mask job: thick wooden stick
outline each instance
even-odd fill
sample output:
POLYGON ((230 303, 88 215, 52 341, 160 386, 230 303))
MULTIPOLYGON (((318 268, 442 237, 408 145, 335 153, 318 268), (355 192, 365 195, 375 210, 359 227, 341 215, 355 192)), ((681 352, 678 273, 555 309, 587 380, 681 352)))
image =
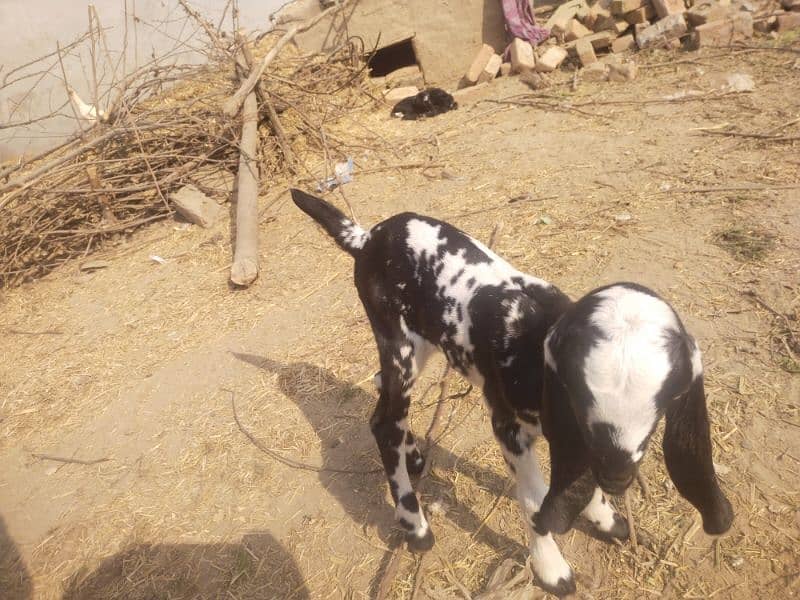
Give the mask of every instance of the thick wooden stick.
MULTIPOLYGON (((264 85, 263 80, 259 79, 255 89, 259 101, 262 106, 266 108, 267 114, 271 125, 279 144, 290 172, 295 173, 294 156, 276 110, 264 85)), ((246 63, 248 74, 252 69, 255 61, 251 50, 243 36, 237 34, 237 39, 240 44, 242 54, 246 63)))
POLYGON ((259 269, 258 260, 258 164, 257 160, 258 142, 258 107, 255 93, 251 92, 245 100, 243 111, 238 180, 236 219, 236 235, 234 255, 230 279, 236 285, 247 286, 257 278, 259 269))
POLYGON ((328 15, 345 5, 341 3, 330 7, 304 23, 295 25, 284 34, 256 67, 252 69, 249 75, 236 92, 223 103, 222 110, 227 116, 232 117, 236 115, 248 95, 253 91, 267 67, 277 56, 284 47, 298 34, 311 28, 328 15))

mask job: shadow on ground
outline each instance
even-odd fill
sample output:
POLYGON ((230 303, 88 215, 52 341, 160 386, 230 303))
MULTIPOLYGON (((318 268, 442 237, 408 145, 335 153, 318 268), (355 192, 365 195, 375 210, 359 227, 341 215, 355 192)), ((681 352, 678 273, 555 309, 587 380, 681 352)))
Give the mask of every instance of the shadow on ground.
MULTIPOLYGON (((261 356, 234 352, 235 358, 277 375, 279 389, 298 406, 319 437, 323 464, 328 468, 365 470, 375 466, 375 462, 355 459, 362 456, 378 459, 378 451, 368 424, 361 419, 354 419, 353 413, 362 411, 364 406, 373 406, 377 399, 351 383, 340 380, 330 371, 308 363, 285 364, 261 356)), ((352 519, 364 528, 374 527, 382 541, 390 547, 396 546, 400 537, 395 525, 393 508, 386 500, 387 483, 382 469, 376 473, 356 473, 348 474, 319 472, 320 484, 334 496, 352 519)), ((432 498, 444 498, 448 505, 447 517, 464 531, 477 534, 477 539, 491 546, 505 556, 512 555, 524 561, 526 551, 524 539, 514 540, 481 524, 485 515, 475 513, 472 507, 457 498, 450 481, 435 476, 432 472, 423 492, 423 509, 432 498)), ((507 478, 453 454, 441 446, 432 448, 434 464, 446 471, 456 470, 477 482, 483 488, 502 495, 508 482, 507 478)), ((432 528, 437 532, 435 519, 432 528)))
POLYGON ((32 597, 32 584, 30 576, 15 544, 8 534, 4 520, 0 516, 0 597, 6 600, 26 600, 32 597))
POLYGON ((241 542, 236 544, 137 544, 108 558, 95 569, 79 571, 67 583, 63 600, 106 600, 116 598, 128 600, 207 600, 233 597, 245 600, 275 598, 301 600, 311 597, 293 557, 269 533, 257 533, 244 536, 241 542))

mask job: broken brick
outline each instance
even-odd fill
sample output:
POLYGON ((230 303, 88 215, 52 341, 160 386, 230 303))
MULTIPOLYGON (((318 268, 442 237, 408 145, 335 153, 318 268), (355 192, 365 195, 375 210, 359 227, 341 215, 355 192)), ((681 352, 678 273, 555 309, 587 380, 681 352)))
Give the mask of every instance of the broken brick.
POLYGON ((629 28, 629 23, 624 19, 617 19, 614 23, 612 28, 610 30, 618 35, 623 33, 629 28))
POLYGON ((683 0, 652 0, 652 3, 658 17, 661 18, 676 14, 680 14, 686 11, 686 10, 683 0))
POLYGON ((605 81, 608 77, 608 66, 600 62, 595 62, 582 69, 580 72, 581 77, 586 81, 605 81))
MULTIPOLYGON (((608 48, 616 37, 616 35, 609 31, 601 31, 582 38, 582 39, 590 42, 595 50, 602 50, 608 48)), ((570 50, 574 49, 577 42, 568 42, 564 47, 570 50)))
POLYGON ((612 0, 611 7, 611 12, 613 15, 622 16, 627 13, 637 9, 644 5, 646 0, 612 0))
POLYGON ((610 0, 600 0, 592 5, 589 9, 586 16, 583 20, 584 24, 595 31, 600 31, 596 27, 597 22, 608 18, 611 16, 610 7, 610 0))
POLYGON ((565 39, 568 41, 576 40, 590 35, 593 32, 586 27, 576 19, 572 19, 568 25, 565 34, 565 39))
POLYGON ((499 75, 505 77, 510 75, 512 71, 512 67, 511 63, 503 62, 500 67, 499 74, 499 75))
POLYGON ((547 21, 545 27, 551 30, 552 34, 557 36, 561 36, 565 34, 570 20, 573 19, 586 3, 585 0, 569 0, 558 7, 547 21))
POLYGON ((489 61, 495 54, 494 49, 490 46, 486 44, 483 44, 467 71, 463 79, 468 83, 472 85, 477 83, 481 74, 489 61))
POLYGON ((215 222, 223 210, 216 202, 209 198, 193 185, 189 184, 184 186, 169 196, 177 212, 188 221, 206 228, 211 227, 215 222))
POLYGON ((623 63, 615 63, 613 62, 608 65, 609 67, 608 77, 609 81, 622 82, 634 80, 638 73, 638 67, 634 61, 627 61, 623 63))
POLYGON ((482 83, 492 81, 497 75, 502 64, 502 57, 497 54, 493 54, 480 74, 477 83, 482 83))
POLYGON ((656 15, 655 10, 652 5, 649 3, 635 10, 625 14, 625 19, 628 23, 633 25, 652 20, 656 15))
POLYGON ((753 34, 753 18, 751 13, 745 12, 740 12, 731 17, 707 23, 696 27, 692 39, 692 45, 696 48, 703 46, 724 46, 729 45, 733 42, 751 38, 753 34))
POLYGON ((556 70, 566 58, 568 54, 567 50, 559 46, 551 46, 537 59, 535 70, 539 72, 550 72, 556 70))
POLYGON ((636 39, 638 45, 640 49, 666 46, 672 39, 676 39, 686 34, 687 30, 687 26, 683 14, 671 15, 660 20, 638 33, 636 39))
POLYGON ((633 35, 629 34, 616 39, 612 42, 611 49, 612 53, 620 53, 635 49, 636 43, 633 35))
POLYGON ((520 73, 533 70, 535 67, 535 60, 532 46, 526 41, 515 37, 510 47, 510 55, 513 72, 520 73))
POLYGON ((597 58, 591 42, 581 38, 576 44, 575 49, 581 65, 585 67, 597 61, 597 58))

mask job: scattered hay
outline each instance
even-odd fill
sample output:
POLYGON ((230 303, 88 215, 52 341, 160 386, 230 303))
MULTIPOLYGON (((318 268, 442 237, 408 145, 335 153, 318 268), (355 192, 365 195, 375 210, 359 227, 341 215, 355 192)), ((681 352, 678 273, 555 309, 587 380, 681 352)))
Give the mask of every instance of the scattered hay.
MULTIPOLYGON (((174 214, 170 194, 189 182, 222 202, 230 200, 230 192, 205 186, 209 170, 221 174, 235 173, 238 163, 239 118, 227 119, 220 108, 236 87, 236 42, 212 34, 199 49, 208 61, 201 65, 173 64, 165 57, 111 82, 99 102, 108 103, 110 117, 73 137, 56 150, 0 169, 0 289, 40 277, 66 261, 90 255, 106 242, 127 235, 139 227, 174 214)), ((260 119, 259 163, 263 185, 285 182, 297 168, 308 174, 344 155, 346 143, 335 132, 340 119, 374 103, 367 86, 364 50, 359 40, 347 40, 328 55, 298 56, 287 51, 274 62, 261 80, 273 103, 294 159, 290 168, 266 110, 260 119)), ((278 37, 272 33, 254 42, 244 40, 256 57, 264 55, 278 37)), ((21 68, 47 70, 39 61, 21 68)))

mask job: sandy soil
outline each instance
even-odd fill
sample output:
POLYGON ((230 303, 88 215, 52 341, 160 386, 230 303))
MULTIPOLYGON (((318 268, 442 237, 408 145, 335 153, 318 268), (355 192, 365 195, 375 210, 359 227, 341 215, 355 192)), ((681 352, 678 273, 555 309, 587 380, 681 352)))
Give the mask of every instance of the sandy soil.
MULTIPOLYGON (((399 537, 367 421, 375 400, 370 380, 377 363, 369 328, 351 282, 351 261, 291 205, 282 183, 263 196, 262 277, 248 290, 231 290, 226 283, 231 255, 228 219, 210 231, 166 221, 141 231, 105 253, 109 267, 89 274, 70 264, 39 282, 3 292, 0 313, 0 595, 4 598, 372 598, 399 537), (236 423, 240 424, 264 446, 296 460, 357 473, 314 472, 283 464, 254 445, 236 423), (99 463, 83 464, 36 458, 43 454, 99 463)), ((528 106, 495 101, 531 102, 530 91, 516 79, 500 80, 463 101, 460 110, 423 122, 390 121, 385 111, 364 114, 351 125, 353 139, 372 139, 371 148, 354 142, 355 181, 346 186, 346 197, 361 223, 370 224, 405 209, 444 218, 484 241, 497 223, 503 223, 495 248, 519 268, 549 280, 574 296, 614 280, 633 280, 652 287, 673 303, 701 344, 705 359, 716 463, 738 516, 731 534, 716 543, 701 532, 694 512, 666 479, 657 442, 644 462, 651 498, 633 490, 633 510, 642 545, 608 546, 577 529, 558 540, 579 578, 580 598, 786 598, 800 586, 800 372, 797 319, 800 309, 800 161, 796 143, 716 136, 726 123, 742 132, 767 132, 800 116, 800 63, 795 52, 756 51, 650 55, 635 82, 620 84, 555 85, 528 106), (715 92, 732 72, 748 73, 757 85, 751 94, 715 92), (436 164, 427 168, 384 169, 384 165, 436 164)), ((423 564, 409 554, 403 557, 390 597, 408 599, 419 581, 419 597, 454 598, 483 591, 488 577, 503 560, 525 561, 526 540, 513 495, 476 390, 449 403, 445 429, 432 453, 433 472, 421 487, 439 541, 423 564)), ((436 393, 422 394, 442 370, 439 361, 418 386, 413 413, 414 429, 422 435, 431 419, 436 393)), ((466 384, 451 375, 450 390, 463 390, 466 384)))

